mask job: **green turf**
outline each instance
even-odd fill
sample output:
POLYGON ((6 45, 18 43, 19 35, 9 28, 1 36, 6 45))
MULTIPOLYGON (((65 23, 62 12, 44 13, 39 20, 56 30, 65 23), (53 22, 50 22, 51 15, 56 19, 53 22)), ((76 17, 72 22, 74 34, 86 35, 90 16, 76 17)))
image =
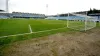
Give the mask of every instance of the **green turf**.
MULTIPOLYGON (((54 29, 62 28, 66 27, 66 22, 68 21, 56 20, 46 20, 40 19, 42 20, 38 19, 40 20, 30 19, 0 19, 0 37, 2 36, 13 35, 18 34, 29 33, 30 31, 29 30, 29 26, 28 25, 30 24, 33 31, 34 32, 42 31, 54 29)), ((50 31, 46 32, 31 34, 19 36, 15 36, 4 38, 0 38, 0 46, 1 45, 2 45, 14 42, 27 39, 31 39, 32 38, 44 36, 53 34, 66 31, 69 31, 69 29, 65 28, 66 29, 62 29, 50 31)))
POLYGON ((85 27, 85 23, 80 21, 68 21, 68 27, 74 29, 78 30, 82 30, 86 28, 83 27, 85 27))
POLYGON ((12 35, 15 34, 28 32, 28 24, 27 20, 23 20, 9 19, 4 20, 6 19, 0 19, 0 36, 12 35))
POLYGON ((4 36, 18 34, 29 33, 30 32, 29 28, 29 24, 30 24, 33 32, 41 31, 55 29, 65 27, 66 27, 66 21, 64 21, 58 20, 60 21, 52 20, 38 20, 28 19, 30 20, 24 19, 5 19, 7 20, 3 19, 0 19, 0 36, 4 36))
MULTIPOLYGON (((68 23, 66 21, 58 20, 40 20, 28 19, 30 20, 24 19, 5 19, 7 20, 3 19, 0 19, 0 36, 10 35, 14 34, 27 33, 29 32, 29 28, 28 25, 30 24, 32 28, 33 32, 35 32, 45 30, 54 29, 66 27, 66 23, 68 23)), ((27 40, 29 39, 36 38, 44 36, 46 36, 57 33, 64 32, 72 32, 70 33, 75 32, 77 31, 72 29, 66 28, 62 29, 56 30, 46 32, 29 34, 27 35, 15 36, 4 38, 0 38, 0 48, 1 52, 0 50, 0 56, 2 56, 2 49, 8 46, 5 45, 18 41, 27 40)), ((100 23, 97 23, 97 28, 100 28, 100 23)), ((77 26, 77 24, 81 25, 78 21, 76 24, 77 26)), ((75 23, 70 24, 73 25, 75 25, 75 23)))
MULTIPOLYGON (((9 35, 18 34, 29 33, 30 31, 29 30, 29 26, 28 25, 30 24, 34 33, 35 32, 41 31, 54 29, 66 27, 67 25, 67 21, 57 20, 48 20, 40 19, 42 20, 38 19, 40 20, 30 19, 0 19, 0 36, 4 36, 9 35)), ((62 32, 68 32, 75 31, 77 30, 73 30, 68 28, 64 28, 64 29, 55 30, 51 31, 36 33, 25 35, 19 36, 15 36, 4 38, 0 38, 0 46, 6 44, 18 41, 23 40, 34 38, 41 37, 41 36, 45 36, 57 33, 62 32)), ((76 22, 77 23, 74 22, 69 23, 74 26, 76 25, 76 27, 78 23, 78 26, 83 24, 84 23, 76 22)), ((97 23, 98 27, 97 25, 98 29, 100 27, 100 23, 97 23)), ((82 27, 84 26, 79 26, 82 27)))
POLYGON ((83 22, 85 21, 68 21, 68 27, 73 29, 80 30, 87 30, 92 28, 96 26, 95 22, 91 21, 83 22))

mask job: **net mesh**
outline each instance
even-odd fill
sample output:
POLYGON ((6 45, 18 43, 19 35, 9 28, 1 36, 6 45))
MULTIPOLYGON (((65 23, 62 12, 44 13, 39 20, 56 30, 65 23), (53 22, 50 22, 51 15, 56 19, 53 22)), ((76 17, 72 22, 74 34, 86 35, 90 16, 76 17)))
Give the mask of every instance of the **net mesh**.
POLYGON ((69 14, 67 22, 67 27, 70 28, 77 30, 88 30, 93 28, 96 27, 96 20, 95 22, 96 18, 84 15, 78 14, 69 14))

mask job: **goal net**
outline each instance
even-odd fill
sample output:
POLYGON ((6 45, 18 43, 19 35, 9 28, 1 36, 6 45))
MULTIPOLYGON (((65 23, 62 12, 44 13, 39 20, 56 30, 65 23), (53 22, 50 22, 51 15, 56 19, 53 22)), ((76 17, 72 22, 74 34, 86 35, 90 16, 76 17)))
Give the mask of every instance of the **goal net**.
POLYGON ((78 14, 70 14, 72 13, 68 14, 67 23, 67 27, 70 28, 77 30, 84 31, 85 29, 85 31, 93 28, 96 27, 96 20, 95 22, 96 18, 90 16, 78 14))

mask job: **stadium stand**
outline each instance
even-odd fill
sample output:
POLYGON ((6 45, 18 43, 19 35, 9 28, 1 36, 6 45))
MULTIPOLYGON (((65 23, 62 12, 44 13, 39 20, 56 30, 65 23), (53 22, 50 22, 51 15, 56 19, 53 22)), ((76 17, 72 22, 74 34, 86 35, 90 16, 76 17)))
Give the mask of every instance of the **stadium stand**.
POLYGON ((45 18, 45 15, 43 14, 29 13, 17 12, 14 12, 10 13, 0 13, 0 17, 1 19, 14 18, 45 18))
POLYGON ((9 18, 9 17, 8 13, 0 13, 0 17, 1 19, 5 19, 9 18))
POLYGON ((94 13, 92 14, 88 14, 88 16, 92 16, 96 18, 98 19, 96 20, 100 22, 100 13, 94 13))
POLYGON ((43 14, 29 13, 26 13, 18 12, 12 12, 12 17, 15 18, 45 18, 45 15, 43 14))

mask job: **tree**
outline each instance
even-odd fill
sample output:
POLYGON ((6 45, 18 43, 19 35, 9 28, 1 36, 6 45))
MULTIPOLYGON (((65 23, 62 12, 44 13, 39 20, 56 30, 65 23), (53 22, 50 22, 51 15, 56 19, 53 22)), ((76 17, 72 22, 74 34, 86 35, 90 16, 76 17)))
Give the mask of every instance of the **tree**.
POLYGON ((4 11, 5 10, 1 10, 0 8, 0 11, 4 11))
POLYGON ((93 9, 92 11, 91 7, 87 14, 89 14, 93 13, 93 9))
POLYGON ((90 11, 89 9, 88 14, 100 13, 100 10, 98 10, 94 8, 92 10, 90 7, 90 11))

